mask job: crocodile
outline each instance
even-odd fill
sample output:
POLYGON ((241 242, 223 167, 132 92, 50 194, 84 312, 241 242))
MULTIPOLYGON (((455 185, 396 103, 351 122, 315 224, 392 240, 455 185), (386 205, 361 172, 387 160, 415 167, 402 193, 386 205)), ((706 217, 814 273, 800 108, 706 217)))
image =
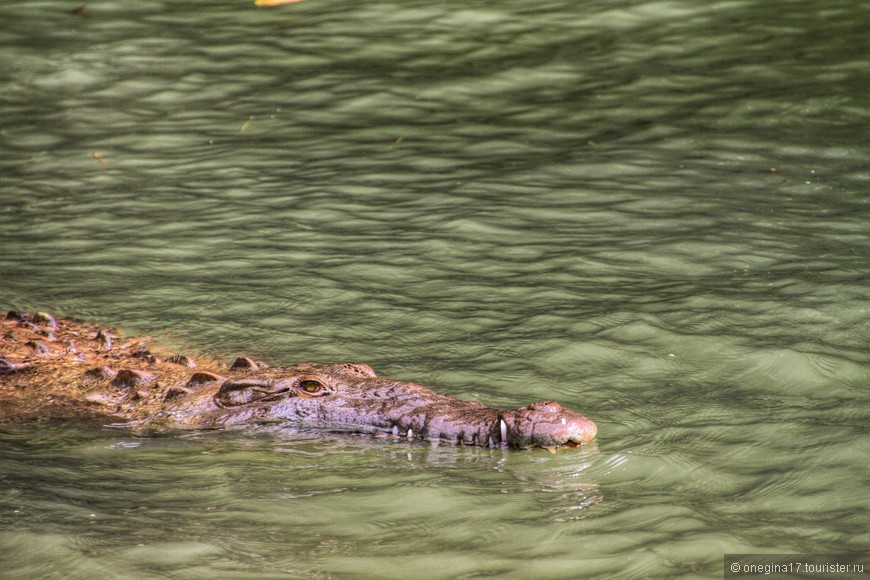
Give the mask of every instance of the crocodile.
POLYGON ((378 377, 370 365, 357 363, 324 364, 306 363, 274 368, 244 355, 228 365, 206 357, 194 358, 165 349, 148 338, 123 337, 116 331, 94 324, 40 312, 30 314, 12 310, 6 314, 0 334, 0 425, 39 420, 80 420, 122 426, 142 434, 191 429, 210 429, 265 424, 300 427, 310 426, 333 432, 384 433, 389 437, 491 447, 556 449, 581 446, 594 440, 598 429, 592 420, 553 401, 536 402, 518 409, 497 409, 480 402, 460 400, 417 384, 378 377))

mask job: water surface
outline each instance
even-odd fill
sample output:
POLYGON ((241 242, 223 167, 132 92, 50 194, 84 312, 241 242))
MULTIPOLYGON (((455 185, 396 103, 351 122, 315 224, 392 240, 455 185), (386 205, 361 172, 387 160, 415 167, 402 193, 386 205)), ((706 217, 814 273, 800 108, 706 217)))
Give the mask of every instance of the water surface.
POLYGON ((278 365, 302 361, 366 361, 387 376, 420 382, 462 398, 508 407, 551 398, 598 421, 599 443, 583 451, 515 453, 295 432, 225 433, 146 439, 111 430, 43 426, 4 431, 0 448, 0 544, 4 573, 14 578, 542 577, 721 578, 723 554, 737 552, 870 552, 868 511, 870 384, 868 285, 869 8, 865 1, 417 2, 314 0, 273 10, 198 2, 91 3, 80 17, 64 2, 8 1, 0 9, 0 220, 0 306, 76 316, 226 358, 246 353, 278 365))

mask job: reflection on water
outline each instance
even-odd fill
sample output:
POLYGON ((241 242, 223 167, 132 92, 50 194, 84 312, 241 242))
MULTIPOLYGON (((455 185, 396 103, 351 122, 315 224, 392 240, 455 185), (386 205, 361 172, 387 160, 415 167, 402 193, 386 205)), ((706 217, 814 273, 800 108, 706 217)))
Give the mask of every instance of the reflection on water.
POLYGON ((601 432, 596 448, 564 453, 515 453, 305 433, 210 434, 139 440, 120 433, 43 427, 0 434, 0 544, 5 574, 23 578, 404 577, 720 577, 725 552, 861 552, 870 544, 867 510, 868 400, 867 171, 867 4, 861 1, 643 2, 444 3, 316 0, 272 10, 255 10, 249 3, 155 2, 92 4, 78 17, 62 2, 10 1, 0 5, 3 95, 0 110, 0 307, 57 311, 229 358, 244 353, 278 364, 305 361, 368 361, 383 375, 421 382, 460 397, 508 407, 552 398, 597 420, 601 432))
MULTIPOLYGON (((522 546, 541 524, 579 519, 601 499, 595 484, 582 474, 596 450, 557 455, 410 443, 364 437, 307 438, 301 433, 286 438, 275 434, 213 433, 135 441, 112 439, 104 433, 45 427, 4 433, 2 520, 8 523, 0 537, 5 551, 17 546, 31 557, 36 547, 57 551, 61 560, 41 559, 28 564, 37 577, 64 569, 82 576, 106 557, 114 562, 113 574, 138 578, 144 574, 184 573, 195 577, 198 567, 232 574, 255 570, 288 573, 321 569, 337 573, 352 573, 358 559, 385 558, 399 571, 416 569, 411 554, 434 561, 446 552, 461 560, 498 562, 522 546), (21 546, 24 537, 32 547, 21 546)), ((553 533, 544 555, 569 539, 553 533)))

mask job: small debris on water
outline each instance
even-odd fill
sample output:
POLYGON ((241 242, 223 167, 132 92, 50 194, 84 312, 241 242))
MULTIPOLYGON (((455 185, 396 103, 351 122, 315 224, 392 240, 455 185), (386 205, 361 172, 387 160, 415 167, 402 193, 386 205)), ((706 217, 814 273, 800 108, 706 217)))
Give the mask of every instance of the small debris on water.
POLYGON ((108 446, 109 449, 128 449, 140 447, 142 445, 140 442, 130 441, 121 441, 108 446))
POLYGON ((296 3, 303 1, 304 0, 254 0, 254 4, 259 7, 272 7, 281 5, 285 4, 296 3))

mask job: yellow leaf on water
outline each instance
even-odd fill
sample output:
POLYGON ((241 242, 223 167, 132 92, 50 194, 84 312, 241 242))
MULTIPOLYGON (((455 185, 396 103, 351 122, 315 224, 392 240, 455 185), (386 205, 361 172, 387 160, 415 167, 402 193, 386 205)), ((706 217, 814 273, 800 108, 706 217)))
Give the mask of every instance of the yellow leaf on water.
POLYGON ((254 0, 254 4, 259 7, 268 7, 277 6, 285 4, 296 3, 304 0, 254 0))

